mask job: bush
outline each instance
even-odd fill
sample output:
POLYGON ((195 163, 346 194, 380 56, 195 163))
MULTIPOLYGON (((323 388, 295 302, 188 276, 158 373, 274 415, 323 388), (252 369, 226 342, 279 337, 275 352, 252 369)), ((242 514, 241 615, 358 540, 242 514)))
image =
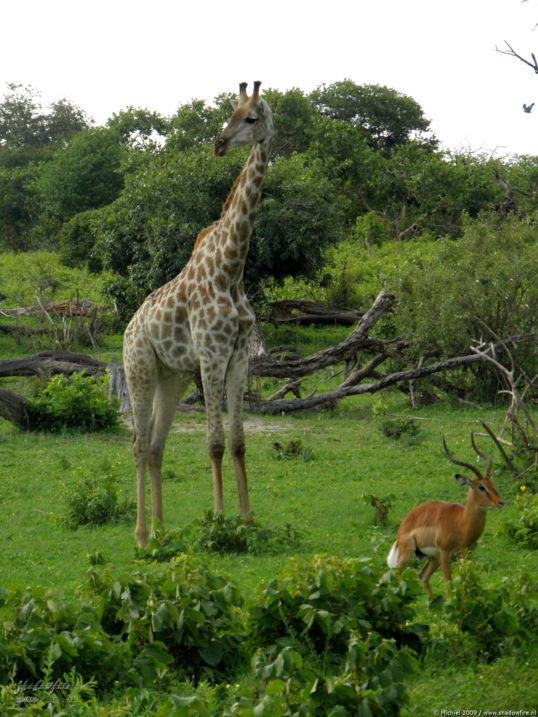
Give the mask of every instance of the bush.
POLYGON ((26 400, 24 405, 27 416, 27 425, 23 426, 29 430, 41 430, 55 432, 68 428, 90 431, 97 431, 113 428, 118 424, 119 406, 117 400, 109 400, 107 394, 108 376, 96 378, 89 377, 80 372, 68 377, 60 375, 53 376, 40 394, 26 400))
POLYGON ((416 445, 420 439, 420 428, 418 424, 415 420, 411 419, 391 418, 393 419, 386 419, 381 425, 381 430, 384 435, 395 440, 401 440, 407 445, 416 445))
POLYGON ((47 677, 47 681, 59 680, 72 669, 88 678, 95 678, 102 689, 119 677, 128 666, 127 652, 124 645, 114 640, 104 632, 100 623, 98 611, 93 606, 67 603, 45 588, 33 587, 8 592, 2 612, 2 631, 0 635, 0 683, 5 684, 11 681, 20 685, 28 681, 33 684, 47 677))
POLYGON ((103 468, 103 475, 99 476, 92 472, 87 471, 83 478, 70 485, 64 487, 64 497, 67 509, 61 523, 72 529, 76 529, 82 525, 101 525, 112 522, 118 522, 130 519, 134 513, 134 507, 131 500, 126 496, 121 501, 118 494, 118 478, 116 466, 105 464, 103 468))
POLYGON ((98 605, 103 629, 115 641, 126 641, 130 649, 132 662, 125 679, 132 683, 150 683, 159 671, 173 670, 176 677, 198 681, 203 678, 213 680, 229 678, 244 657, 245 633, 240 611, 242 598, 236 586, 221 576, 213 573, 189 556, 182 556, 167 564, 147 566, 128 575, 114 576, 108 570, 92 566, 88 571, 88 584, 82 595, 98 605))
POLYGON ((481 582, 477 569, 470 560, 461 560, 459 572, 451 582, 448 596, 443 605, 443 614, 455 629, 455 635, 449 637, 449 633, 445 633, 442 639, 452 641, 449 648, 451 655, 463 649, 484 660, 491 661, 499 657, 512 655, 519 650, 528 648, 534 641, 538 619, 538 610, 535 593, 535 582, 530 574, 522 572, 516 584, 504 578, 500 585, 485 585, 481 582))
POLYGON ((187 550, 214 552, 222 554, 230 553, 271 554, 279 554, 286 550, 295 549, 299 543, 299 534, 289 523, 282 527, 262 527, 253 520, 247 523, 242 515, 225 517, 222 513, 215 515, 209 509, 200 520, 194 520, 182 530, 170 530, 160 527, 144 548, 136 548, 136 557, 142 560, 167 561, 187 550))
POLYGON ((506 523, 505 528, 508 535, 518 544, 528 549, 538 549, 538 494, 534 494, 523 492, 514 501, 517 513, 515 519, 506 523))
POLYGON ((414 613, 411 603, 420 591, 418 580, 413 573, 407 573, 405 581, 393 573, 382 574, 367 560, 315 556, 309 561, 298 558, 290 559, 283 574, 270 582, 250 610, 249 631, 255 643, 261 646, 293 644, 298 649, 305 649, 312 653, 345 656, 349 640, 356 632, 365 637, 372 631, 385 638, 396 640, 398 645, 420 646, 425 626, 409 624, 414 613))

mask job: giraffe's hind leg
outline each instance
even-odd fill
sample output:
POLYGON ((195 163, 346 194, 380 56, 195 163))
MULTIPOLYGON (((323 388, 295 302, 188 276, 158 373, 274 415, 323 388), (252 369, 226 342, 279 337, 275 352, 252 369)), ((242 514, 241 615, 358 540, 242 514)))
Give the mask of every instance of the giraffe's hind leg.
POLYGON ((242 409, 244 386, 246 381, 248 366, 248 355, 246 345, 243 352, 235 353, 232 358, 228 367, 226 378, 226 386, 229 422, 229 445, 235 472, 240 512, 247 515, 250 511, 245 461, 245 444, 242 409))
POLYGON ((176 374, 158 377, 153 400, 153 409, 149 442, 149 454, 148 459, 151 493, 151 533, 154 534, 156 526, 163 521, 162 491, 162 463, 165 444, 179 401, 185 390, 190 380, 190 376, 184 376, 176 374))

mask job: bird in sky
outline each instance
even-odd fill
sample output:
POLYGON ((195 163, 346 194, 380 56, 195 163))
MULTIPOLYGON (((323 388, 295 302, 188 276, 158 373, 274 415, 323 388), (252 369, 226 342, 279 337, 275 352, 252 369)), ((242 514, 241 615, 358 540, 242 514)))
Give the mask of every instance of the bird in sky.
POLYGON ((535 103, 533 101, 533 103, 529 105, 523 104, 523 108, 524 112, 529 113, 531 112, 533 107, 535 103))

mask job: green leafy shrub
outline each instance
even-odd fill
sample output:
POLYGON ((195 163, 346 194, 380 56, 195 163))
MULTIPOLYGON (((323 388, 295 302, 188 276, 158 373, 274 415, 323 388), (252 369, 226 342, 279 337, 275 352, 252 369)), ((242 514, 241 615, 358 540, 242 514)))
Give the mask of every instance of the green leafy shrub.
POLYGON ((420 428, 416 421, 411 419, 395 418, 385 419, 381 425, 381 432, 387 437, 396 440, 401 440, 408 445, 415 445, 419 442, 420 432, 420 428))
POLYGON ((517 515, 515 519, 506 523, 505 528, 508 535, 517 543, 528 549, 538 549, 538 494, 524 492, 517 496, 514 502, 517 511, 517 515))
POLYGON ((530 574, 523 572, 516 583, 504 578, 501 585, 484 585, 480 580, 478 571, 470 560, 461 560, 459 572, 451 582, 449 594, 443 605, 443 614, 455 628, 455 647, 464 647, 481 658, 490 661, 498 657, 510 655, 534 642, 538 622, 538 609, 535 592, 535 582, 530 574))
POLYGON ((27 424, 23 427, 32 430, 41 430, 55 432, 68 428, 74 428, 87 431, 98 431, 112 428, 117 425, 119 414, 118 401, 108 399, 107 392, 108 376, 94 378, 86 376, 81 372, 68 377, 61 375, 53 376, 40 394, 26 400, 24 405, 27 415, 27 424))
POLYGON ((372 506, 374 509, 374 525, 387 525, 388 517, 389 512, 392 507, 392 500, 395 496, 391 495, 384 497, 380 497, 373 494, 362 494, 362 498, 365 503, 372 506))
POLYGON ((160 526, 145 548, 136 548, 136 558, 143 560, 166 561, 184 552, 191 551, 205 551, 223 554, 229 553, 276 554, 295 548, 299 545, 300 539, 298 532, 289 523, 282 527, 262 527, 252 519, 247 523, 244 516, 225 516, 221 513, 214 515, 210 509, 201 519, 193 521, 182 530, 168 530, 160 526))
POLYGON ((405 580, 390 573, 383 574, 372 566, 369 560, 315 556, 309 561, 298 558, 290 559, 283 573, 270 581, 250 610, 249 631, 255 644, 262 646, 291 644, 319 655, 329 653, 344 657, 351 634, 356 632, 364 636, 373 631, 386 638, 393 639, 400 645, 420 646, 423 633, 423 626, 410 624, 413 614, 412 600, 420 593, 419 582, 413 573, 407 573, 405 580))
POLYGON ((313 456, 313 452, 311 447, 305 445, 303 441, 299 439, 290 439, 287 443, 283 444, 276 442, 273 445, 274 453, 274 457, 278 460, 300 458, 305 462, 312 460, 313 456))
POLYGON ((86 470, 82 478, 69 485, 64 485, 65 513, 61 522, 71 529, 76 529, 82 525, 101 525, 112 522, 118 522, 129 520, 134 514, 134 505, 126 494, 122 500, 119 495, 118 484, 118 468, 116 464, 105 463, 102 469, 102 474, 98 475, 95 471, 86 470))
POLYGON ((174 670, 175 675, 197 681, 203 678, 212 680, 225 679, 230 676, 244 657, 245 634, 241 614, 242 598, 236 586, 197 562, 190 556, 183 556, 165 565, 154 564, 127 575, 115 576, 106 568, 89 567, 88 582, 84 595, 98 604, 102 627, 115 641, 126 641, 132 656, 132 665, 125 678, 133 683, 152 681, 158 671, 174 670))
POLYGON ((2 629, 0 633, 0 683, 5 684, 11 681, 22 685, 27 681, 33 683, 43 680, 46 675, 49 680, 59 680, 73 669, 87 679, 94 678, 103 689, 122 674, 129 664, 126 646, 112 639, 104 631, 100 623, 98 611, 90 605, 71 604, 64 601, 50 591, 39 586, 11 591, 7 594, 6 603, 2 610, 2 629))

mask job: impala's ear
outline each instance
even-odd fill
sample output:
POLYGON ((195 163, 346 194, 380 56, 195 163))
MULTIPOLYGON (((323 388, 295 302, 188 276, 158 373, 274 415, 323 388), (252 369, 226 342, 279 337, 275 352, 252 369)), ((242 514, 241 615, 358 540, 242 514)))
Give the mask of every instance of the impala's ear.
POLYGON ((455 478, 460 485, 463 486, 467 486, 473 488, 474 486, 472 480, 467 477, 467 476, 459 474, 455 474, 455 478))

